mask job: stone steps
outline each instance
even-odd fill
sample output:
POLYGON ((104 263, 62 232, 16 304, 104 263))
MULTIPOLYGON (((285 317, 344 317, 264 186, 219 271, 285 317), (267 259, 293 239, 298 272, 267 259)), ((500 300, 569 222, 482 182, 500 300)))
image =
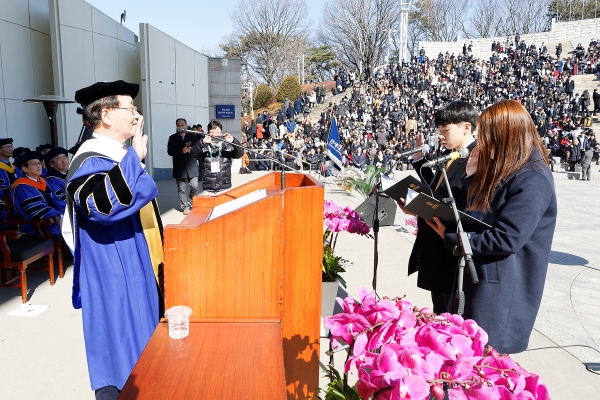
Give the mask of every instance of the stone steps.
POLYGON ((339 104, 341 100, 342 100, 344 96, 350 96, 350 87, 346 91, 339 94, 326 96, 323 103, 316 105, 311 111, 309 115, 313 122, 315 122, 319 120, 321 112, 328 106, 330 102, 333 103, 339 104))

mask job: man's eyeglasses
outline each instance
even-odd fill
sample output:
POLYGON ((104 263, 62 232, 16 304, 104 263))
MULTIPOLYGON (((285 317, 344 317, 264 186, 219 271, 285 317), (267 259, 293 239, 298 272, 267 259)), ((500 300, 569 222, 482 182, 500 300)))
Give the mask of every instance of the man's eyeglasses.
POLYGON ((13 149, 13 144, 10 144, 6 145, 0 146, 0 148, 5 149, 13 149))
POLYGON ((35 162, 29 162, 27 165, 28 167, 33 166, 41 166, 42 164, 42 163, 38 161, 33 161, 35 162))
POLYGON ((130 108, 114 107, 111 108, 115 109, 121 109, 130 111, 134 116, 138 109, 136 106, 134 106, 130 108))

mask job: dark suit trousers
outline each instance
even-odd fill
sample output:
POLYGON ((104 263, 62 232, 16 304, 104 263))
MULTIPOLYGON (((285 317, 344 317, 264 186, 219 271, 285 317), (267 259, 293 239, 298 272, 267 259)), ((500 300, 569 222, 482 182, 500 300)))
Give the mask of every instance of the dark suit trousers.
POLYGON ((189 178, 189 175, 188 178, 176 179, 178 191, 178 196, 180 204, 181 209, 183 210, 191 208, 190 204, 194 196, 199 195, 199 190, 198 177, 189 178), (189 182, 190 190, 190 195, 188 200, 186 189, 186 183, 189 182))

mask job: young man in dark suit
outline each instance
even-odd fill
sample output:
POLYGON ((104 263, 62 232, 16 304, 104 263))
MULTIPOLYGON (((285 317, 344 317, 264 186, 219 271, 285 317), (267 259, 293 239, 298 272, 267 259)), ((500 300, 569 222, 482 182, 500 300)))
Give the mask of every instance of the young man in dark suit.
POLYGON ((191 202, 194 196, 198 195, 199 191, 198 178, 199 180, 199 170, 197 160, 191 156, 190 152, 197 139, 195 135, 184 131, 188 129, 187 121, 182 118, 176 119, 177 132, 169 137, 167 149, 168 154, 173 157, 173 176, 176 180, 177 184, 179 202, 184 215, 189 214, 191 207, 191 202), (189 181, 190 193, 189 199, 186 192, 186 185, 189 181))
MULTIPOLYGON (((443 240, 422 218, 418 218, 418 232, 409 261, 408 274, 418 272, 417 286, 431 292, 434 313, 439 314, 446 312, 451 312, 451 292, 458 264, 458 257, 454 256, 452 250, 446 249, 443 240)), ((464 147, 470 151, 474 148, 476 143, 473 132, 476 128, 476 121, 479 113, 471 104, 461 101, 454 101, 447 104, 435 113, 435 125, 439 131, 441 144, 445 149, 443 155, 464 147)), ((443 198, 450 197, 440 167, 435 172, 429 167, 422 167, 426 160, 421 153, 417 153, 412 164, 414 168, 419 174, 421 181, 430 186, 432 191, 443 198)), ((463 210, 466 203, 466 190, 462 189, 461 179, 466 176, 466 166, 468 157, 446 162, 448 179, 459 210, 463 210)), ((423 146, 423 135, 418 133, 416 147, 423 146)))

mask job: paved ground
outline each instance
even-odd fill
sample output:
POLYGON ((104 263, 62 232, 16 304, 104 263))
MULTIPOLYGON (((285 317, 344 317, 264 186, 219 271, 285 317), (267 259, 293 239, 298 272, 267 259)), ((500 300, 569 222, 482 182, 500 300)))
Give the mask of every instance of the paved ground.
MULTIPOLYGON (((587 371, 581 362, 600 362, 600 254, 595 246, 600 244, 598 199, 600 180, 587 182, 566 180, 564 174, 555 174, 559 208, 559 217, 542 305, 528 351, 514 356, 526 369, 539 373, 548 386, 553 399, 565 400, 600 398, 600 376, 587 371)), ((94 399, 89 386, 82 333, 81 313, 70 306, 70 295, 72 276, 72 261, 66 260, 67 274, 53 286, 49 285, 46 272, 29 273, 29 295, 31 304, 50 305, 49 309, 37 317, 13 317, 6 314, 21 305, 18 289, 0 288, 0 399, 54 399, 67 400, 94 399)), ((430 306, 429 293, 416 288, 414 276, 406 278, 406 266, 414 237, 404 229, 404 217, 398 213, 395 226, 382 228, 380 235, 378 291, 380 295, 396 296, 405 294, 410 301, 419 306, 430 306)), ((373 240, 342 233, 339 237, 336 251, 354 263, 345 275, 348 283, 347 293, 356 297, 361 286, 370 287, 372 279, 373 240)), ((158 182, 160 194, 159 201, 164 223, 178 223, 184 217, 178 210, 175 181, 158 182)), ((357 206, 363 199, 349 195, 334 185, 326 184, 326 198, 335 200, 340 205, 357 206)), ((249 176, 234 174, 234 184, 241 184, 244 180, 258 177, 258 172, 249 176)), ((345 354, 336 354, 336 366, 341 367, 345 354)), ((322 353, 327 349, 328 344, 326 338, 322 342, 322 353)), ((322 362, 329 360, 322 354, 322 362)))

